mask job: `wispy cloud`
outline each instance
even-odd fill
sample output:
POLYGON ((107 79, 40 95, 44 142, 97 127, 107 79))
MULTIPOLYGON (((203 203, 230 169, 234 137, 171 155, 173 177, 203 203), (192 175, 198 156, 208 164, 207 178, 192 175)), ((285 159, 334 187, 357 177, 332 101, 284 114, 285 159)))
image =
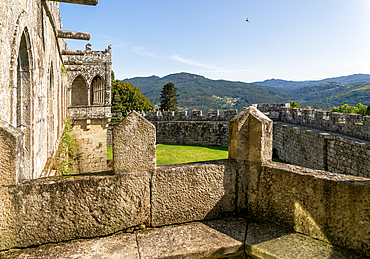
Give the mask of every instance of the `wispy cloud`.
POLYGON ((146 51, 144 47, 134 46, 133 46, 132 50, 136 53, 140 55, 145 56, 156 57, 155 55, 151 53, 146 51))
POLYGON ((192 60, 186 59, 183 58, 177 55, 173 55, 169 57, 170 59, 175 60, 179 62, 195 66, 208 68, 211 69, 217 70, 221 70, 221 68, 211 65, 203 64, 192 60))
MULTIPOLYGON (((255 73, 257 72, 253 70, 243 69, 234 69, 236 70, 230 69, 232 70, 226 69, 220 69, 218 70, 217 71, 217 72, 222 73, 235 73, 242 72, 255 73)), ((205 72, 214 72, 214 70, 209 70, 207 71, 202 71, 205 72)))
POLYGON ((114 37, 107 35, 100 35, 100 41, 106 43, 111 44, 114 49, 123 49, 130 45, 128 44, 130 43, 124 42, 114 37))

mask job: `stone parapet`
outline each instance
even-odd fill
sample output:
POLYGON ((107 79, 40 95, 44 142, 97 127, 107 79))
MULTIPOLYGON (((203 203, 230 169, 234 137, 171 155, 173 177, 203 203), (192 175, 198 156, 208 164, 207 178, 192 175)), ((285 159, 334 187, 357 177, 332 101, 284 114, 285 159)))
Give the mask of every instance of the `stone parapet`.
POLYGON ((229 121, 237 115, 238 111, 235 109, 231 109, 229 110, 225 110, 223 115, 220 115, 219 110, 209 110, 207 115, 203 115, 201 110, 193 110, 190 115, 185 111, 178 112, 178 116, 173 112, 169 112, 163 111, 165 112, 155 111, 149 111, 145 113, 145 118, 150 121, 229 121))
POLYGON ((141 224, 149 224, 150 218, 150 174, 145 172, 131 174, 80 176, 63 178, 57 177, 46 179, 40 179, 5 188, 0 188, 0 219, 7 219, 0 222, 0 251, 14 247, 25 247, 49 243, 55 243, 73 239, 104 236, 141 224))
POLYGON ((95 51, 91 50, 91 45, 87 43, 86 50, 66 50, 62 51, 64 65, 76 65, 81 64, 102 62, 104 63, 108 62, 109 64, 111 61, 111 46, 107 46, 109 47, 103 51, 95 51))
POLYGON ((218 163, 214 162, 209 164, 190 164, 171 166, 162 166, 158 168, 153 175, 152 180, 151 205, 152 203, 152 225, 156 227, 161 226, 202 220, 207 219, 218 218, 223 215, 236 211, 236 163, 224 160, 218 163))
POLYGON ((280 115, 280 120, 284 122, 310 127, 322 130, 337 132, 346 135, 364 139, 370 140, 370 117, 357 114, 347 114, 325 111, 315 110, 309 109, 287 108, 282 108, 280 115))
POLYGON ((277 121, 281 121, 293 124, 319 129, 319 130, 336 132, 357 138, 370 140, 370 116, 363 116, 359 114, 347 114, 313 109, 291 108, 289 103, 280 103, 276 104, 253 104, 252 106, 256 107, 271 119, 277 121))
POLYGON ((368 201, 370 193, 370 184, 369 179, 309 169, 297 166, 269 162, 263 166, 262 172, 257 175, 258 187, 248 191, 257 194, 256 199, 250 206, 249 211, 250 215, 279 225, 319 240, 370 256, 370 237, 369 233, 370 223, 369 217, 370 205, 368 201))
POLYGON ((109 106, 101 106, 93 105, 93 106, 73 107, 69 107, 68 110, 68 118, 74 120, 99 119, 103 119, 107 118, 107 119, 111 118, 111 107, 109 106))
POLYGON ((313 169, 324 170, 336 173, 370 178, 369 165, 370 167, 370 143, 356 139, 333 133, 331 134, 315 129, 310 129, 302 126, 298 126, 281 122, 274 122, 274 133, 273 144, 275 156, 288 163, 313 169))
POLYGON ((156 129, 156 137, 157 143, 164 144, 176 144, 195 145, 218 146, 227 147, 228 145, 229 126, 227 121, 152 121, 152 122, 156 129))
POLYGON ((290 103, 261 103, 257 104, 250 105, 256 108, 262 112, 279 111, 283 108, 290 108, 290 103))
POLYGON ((24 159, 24 134, 19 130, 10 125, 4 121, 0 120, 0 187, 3 185, 14 185, 21 181, 22 179, 26 179, 30 178, 29 173, 25 172, 24 159))
POLYGON ((133 111, 121 121, 113 127, 113 155, 114 159, 113 166, 115 173, 127 172, 146 171, 154 172, 156 165, 156 134, 154 125, 148 121, 135 111, 133 111))

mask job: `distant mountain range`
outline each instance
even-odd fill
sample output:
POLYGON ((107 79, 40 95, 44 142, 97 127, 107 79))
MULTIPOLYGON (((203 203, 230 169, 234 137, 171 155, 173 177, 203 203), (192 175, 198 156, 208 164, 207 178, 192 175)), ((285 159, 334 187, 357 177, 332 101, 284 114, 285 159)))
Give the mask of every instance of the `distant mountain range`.
POLYGON ((143 77, 137 77, 123 80, 121 81, 128 82, 141 89, 142 93, 146 97, 154 104, 159 104, 160 100, 159 98, 163 85, 171 81, 178 87, 179 101, 179 109, 190 111, 194 109, 200 109, 205 113, 210 109, 219 109, 221 110, 233 108, 240 110, 254 103, 278 103, 282 102, 295 101, 304 107, 309 106, 319 109, 330 109, 334 106, 338 106, 346 103, 349 105, 355 105, 360 102, 366 105, 370 104, 370 75, 364 74, 359 74, 313 81, 288 81, 276 79, 272 79, 261 82, 248 83, 223 80, 216 80, 208 79, 203 76, 187 73, 178 73, 165 76, 161 78, 157 76, 143 77))
POLYGON ((260 82, 256 82, 252 83, 261 86, 265 86, 269 87, 280 88, 292 91, 293 90, 304 87, 317 85, 325 83, 329 83, 333 82, 345 84, 358 83, 360 82, 365 83, 369 83, 370 81, 370 75, 366 74, 356 74, 352 75, 339 77, 329 78, 321 80, 301 81, 289 81, 278 79, 271 79, 260 82))

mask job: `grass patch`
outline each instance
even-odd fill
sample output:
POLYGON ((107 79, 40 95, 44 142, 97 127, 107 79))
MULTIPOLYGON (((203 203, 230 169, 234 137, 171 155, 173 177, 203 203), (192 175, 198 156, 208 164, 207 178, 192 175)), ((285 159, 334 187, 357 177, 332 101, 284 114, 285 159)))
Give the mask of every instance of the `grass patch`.
POLYGON ((108 159, 113 159, 113 153, 112 146, 108 147, 107 148, 107 152, 108 156, 107 159, 110 160, 108 159))
MULTIPOLYGON (((193 146, 183 145, 179 145, 161 144, 156 147, 156 153, 157 165, 177 164, 194 162, 214 160, 224 159, 228 159, 228 148, 224 147, 193 146)), ((112 147, 107 147, 107 151, 108 155, 107 159, 113 159, 112 147)), ((275 162, 285 163, 285 162, 277 158, 271 159, 275 162)))
POLYGON ((228 148, 224 147, 215 147, 199 146, 177 145, 161 144, 156 147, 157 165, 180 164, 185 163, 214 160, 224 159, 228 159, 228 148))
MULTIPOLYGON (((157 165, 177 164, 204 161, 224 159, 228 159, 228 148, 224 147, 217 147, 199 146, 177 145, 161 144, 156 147, 156 160, 157 165)), ((113 154, 112 147, 107 147, 108 160, 113 158, 113 154)))

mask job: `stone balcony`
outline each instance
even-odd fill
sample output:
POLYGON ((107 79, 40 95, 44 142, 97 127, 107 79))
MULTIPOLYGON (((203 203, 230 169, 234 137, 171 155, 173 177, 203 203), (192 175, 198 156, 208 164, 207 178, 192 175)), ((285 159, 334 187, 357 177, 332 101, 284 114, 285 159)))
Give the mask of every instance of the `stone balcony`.
POLYGON ((90 106, 72 106, 68 108, 68 118, 71 119, 75 120, 92 119, 106 119, 111 118, 111 106, 99 105, 92 105, 90 106))

